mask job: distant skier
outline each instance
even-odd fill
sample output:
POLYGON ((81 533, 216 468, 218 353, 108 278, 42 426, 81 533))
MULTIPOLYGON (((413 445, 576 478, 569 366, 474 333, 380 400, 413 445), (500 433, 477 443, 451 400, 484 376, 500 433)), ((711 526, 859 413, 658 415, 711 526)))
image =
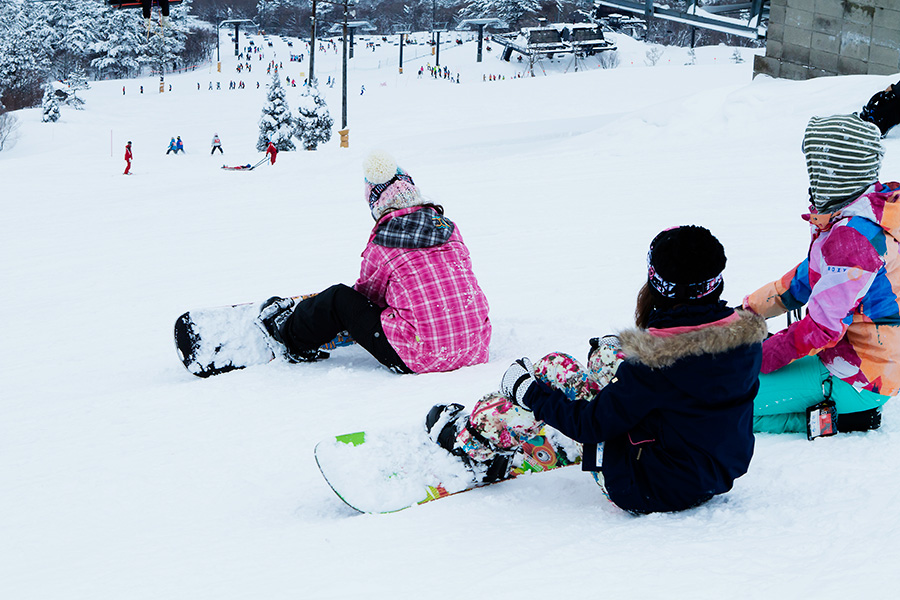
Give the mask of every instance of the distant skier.
POLYGON ((177 135, 176 146, 176 155, 180 150, 180 152, 185 153, 183 144, 182 140, 179 135, 178 137, 177 135))
POLYGON ((125 150, 124 158, 126 162, 126 167, 123 174, 127 175, 130 174, 131 163, 133 155, 132 154, 132 142, 128 141, 126 145, 125 150))
POLYGON ((214 133, 214 136, 212 140, 212 144, 211 155, 218 149, 221 155, 223 152, 220 139, 218 135, 214 133))
POLYGON ((270 140, 267 140, 268 144, 266 150, 266 155, 270 157, 270 165, 274 165, 276 160, 276 156, 278 152, 277 148, 274 145, 270 140))
POLYGON ((177 155, 177 147, 175 138, 174 137, 169 140, 171 141, 170 142, 168 148, 166 152, 167 155, 172 152, 175 152, 177 155))

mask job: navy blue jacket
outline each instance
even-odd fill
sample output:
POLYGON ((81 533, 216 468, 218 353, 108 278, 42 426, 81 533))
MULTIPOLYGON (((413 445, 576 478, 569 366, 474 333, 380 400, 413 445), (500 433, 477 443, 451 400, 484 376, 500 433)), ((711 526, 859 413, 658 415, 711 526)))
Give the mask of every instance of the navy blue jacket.
POLYGON ((602 469, 609 498, 621 508, 637 514, 688 509, 732 488, 733 481, 747 471, 753 452, 752 414, 762 356, 761 343, 767 333, 764 319, 751 313, 718 305, 694 307, 681 306, 671 311, 654 313, 648 330, 632 329, 619 334, 626 360, 619 366, 615 379, 590 401, 569 401, 563 394, 540 382, 530 386, 523 400, 541 420, 584 445, 583 469, 600 470, 597 460, 597 443, 603 443, 602 469))

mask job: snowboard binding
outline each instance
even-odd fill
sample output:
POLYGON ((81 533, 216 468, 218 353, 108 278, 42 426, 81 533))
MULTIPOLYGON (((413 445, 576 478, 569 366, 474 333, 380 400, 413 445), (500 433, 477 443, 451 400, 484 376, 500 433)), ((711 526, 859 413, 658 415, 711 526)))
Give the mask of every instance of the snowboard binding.
POLYGON ((532 439, 541 428, 542 423, 535 420, 531 412, 516 405, 500 394, 488 394, 476 404, 471 414, 462 415, 463 406, 459 404, 436 405, 427 413, 425 426, 431 440, 461 460, 478 483, 491 483, 508 478, 514 465, 514 457, 528 440, 532 439))
POLYGON ((329 358, 329 353, 318 349, 304 350, 291 350, 286 343, 283 336, 284 327, 293 310, 295 303, 293 299, 274 296, 262 303, 258 319, 260 326, 272 342, 272 350, 290 363, 313 362, 329 358))

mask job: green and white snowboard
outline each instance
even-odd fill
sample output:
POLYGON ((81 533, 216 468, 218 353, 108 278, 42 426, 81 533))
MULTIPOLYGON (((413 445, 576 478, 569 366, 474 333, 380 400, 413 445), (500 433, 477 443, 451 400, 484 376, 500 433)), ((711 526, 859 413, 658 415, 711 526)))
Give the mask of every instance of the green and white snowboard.
MULTIPOLYGON (((422 429, 408 431, 360 432, 342 435, 319 442, 315 448, 315 458, 325 480, 342 501, 355 510, 365 513, 390 513, 496 483, 478 483, 461 460, 434 443, 422 429)), ((580 462, 580 446, 545 425, 537 435, 530 439, 514 457, 513 468, 505 481, 529 473, 545 472, 580 462)))

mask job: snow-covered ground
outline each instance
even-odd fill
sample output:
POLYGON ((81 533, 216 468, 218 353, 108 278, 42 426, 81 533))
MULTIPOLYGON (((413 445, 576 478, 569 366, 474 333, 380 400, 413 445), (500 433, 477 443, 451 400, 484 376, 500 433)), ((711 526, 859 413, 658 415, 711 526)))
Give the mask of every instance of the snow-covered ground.
MULTIPOLYGON (((340 502, 318 473, 311 450, 321 438, 362 429, 414 425, 435 402, 471 404, 494 388, 512 359, 560 350, 585 357, 590 337, 628 326, 651 238, 666 226, 695 223, 710 227, 727 249, 726 298, 731 302, 789 269, 804 256, 808 233, 803 220, 807 183, 799 142, 808 117, 855 110, 897 77, 837 77, 801 82, 751 78, 751 50, 735 65, 732 47, 699 48, 692 66, 684 49, 666 48, 654 68, 647 65, 647 46, 619 36, 620 68, 599 70, 593 57, 576 72, 570 58, 543 64, 536 78, 512 79, 522 64, 500 62, 496 44, 478 65, 473 42, 443 46, 440 61, 460 76, 460 85, 415 75, 431 59, 426 45, 406 46, 403 76, 397 72, 398 47, 388 43, 366 50, 362 35, 349 71, 350 149, 340 149, 336 138, 316 152, 281 153, 275 166, 237 173, 219 167, 256 161, 257 122, 265 97, 264 66, 274 57, 299 84, 306 68, 277 37, 250 73, 234 73, 233 45, 223 36, 223 73, 209 67, 165 78, 173 91, 159 94, 157 79, 97 82, 84 93, 85 111, 63 108, 61 122, 43 125, 39 109, 19 111, 19 139, 0 154, 0 331, 0 598, 12 600, 147 600, 349 598, 709 598, 893 598, 900 580, 900 407, 888 404, 881 431, 808 441, 801 435, 760 435, 751 469, 728 494, 687 513, 633 518, 605 501, 590 477, 573 468, 514 481, 390 515, 359 515, 340 502), (311 365, 270 364, 204 381, 193 377, 178 363, 172 341, 172 322, 186 309, 320 290, 335 282, 353 283, 371 222, 362 192, 361 159, 374 147, 387 149, 459 226, 471 250, 477 275, 491 303, 494 331, 489 364, 444 374, 397 377, 357 348, 338 349, 328 361, 311 365), (134 142, 134 176, 122 176, 125 141, 134 142), (168 139, 179 134, 188 154, 165 156, 168 139), (209 156, 212 134, 220 135, 226 155, 209 156), (247 83, 245 90, 227 90, 231 79, 247 83), (489 73, 507 80, 483 82, 489 73)), ((900 133, 885 139, 884 180, 900 178, 900 133)), ((338 53, 316 55, 319 81, 340 73, 338 53)), ((340 122, 340 83, 323 91, 337 126, 340 122)), ((299 87, 287 90, 294 108, 299 87)))

